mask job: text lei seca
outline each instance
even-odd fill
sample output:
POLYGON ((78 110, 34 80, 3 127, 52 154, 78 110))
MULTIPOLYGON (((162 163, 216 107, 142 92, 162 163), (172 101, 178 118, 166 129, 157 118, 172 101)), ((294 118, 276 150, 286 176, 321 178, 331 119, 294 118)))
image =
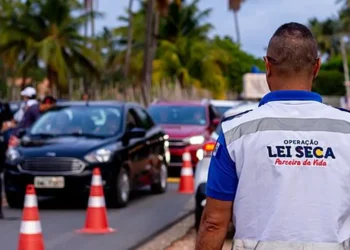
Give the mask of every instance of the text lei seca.
POLYGON ((332 147, 324 147, 320 146, 317 140, 283 140, 283 146, 267 146, 268 156, 273 159, 275 165, 284 166, 304 166, 327 167, 327 159, 336 159, 332 147))

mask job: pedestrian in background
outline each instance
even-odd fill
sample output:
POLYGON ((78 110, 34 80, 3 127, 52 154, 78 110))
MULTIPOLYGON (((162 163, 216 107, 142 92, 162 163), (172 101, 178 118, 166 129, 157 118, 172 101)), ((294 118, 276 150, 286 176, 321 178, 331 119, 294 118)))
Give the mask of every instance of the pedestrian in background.
POLYGON ((265 61, 267 82, 271 92, 262 98, 258 108, 226 119, 221 123, 222 131, 217 141, 211 160, 207 185, 207 199, 196 243, 196 250, 221 250, 231 219, 235 227, 235 234, 233 242, 233 249, 298 250, 306 249, 313 250, 341 250, 350 249, 350 168, 349 164, 350 132, 350 113, 322 104, 322 97, 316 93, 311 92, 313 80, 317 77, 321 62, 318 56, 317 42, 306 26, 296 23, 288 23, 279 27, 270 40, 265 61))
POLYGON ((14 120, 18 123, 21 121, 27 108, 35 104, 38 104, 38 102, 36 99, 36 92, 35 88, 31 87, 32 86, 27 86, 20 92, 23 102, 20 107, 18 111, 16 112, 14 116, 14 120))
POLYGON ((85 101, 89 101, 90 99, 90 95, 87 93, 83 93, 81 97, 82 100, 85 101))
POLYGON ((2 205, 3 200, 2 191, 2 174, 5 163, 7 146, 8 144, 8 137, 6 132, 10 129, 10 127, 7 123, 11 123, 13 116, 9 106, 8 103, 4 102, 0 102, 0 154, 0 219, 3 219, 4 217, 2 208, 3 204, 2 205))
POLYGON ((23 118, 19 124, 14 128, 13 133, 12 135, 15 137, 19 137, 19 133, 24 129, 30 128, 39 117, 45 112, 56 104, 56 99, 51 96, 47 96, 38 104, 33 105, 26 110, 24 114, 23 118))

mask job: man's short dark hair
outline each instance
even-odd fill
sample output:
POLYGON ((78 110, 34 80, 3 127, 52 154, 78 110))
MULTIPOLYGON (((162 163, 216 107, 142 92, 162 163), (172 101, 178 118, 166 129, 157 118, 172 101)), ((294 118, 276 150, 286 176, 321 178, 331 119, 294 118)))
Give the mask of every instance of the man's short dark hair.
POLYGON ((310 30, 305 26, 298 23, 292 22, 284 24, 277 29, 270 40, 267 51, 267 58, 273 66, 279 75, 288 77, 297 74, 311 75, 317 59, 318 59, 318 53, 317 42, 310 30))
POLYGON ((52 96, 45 96, 43 100, 42 101, 43 104, 54 104, 58 101, 52 96))

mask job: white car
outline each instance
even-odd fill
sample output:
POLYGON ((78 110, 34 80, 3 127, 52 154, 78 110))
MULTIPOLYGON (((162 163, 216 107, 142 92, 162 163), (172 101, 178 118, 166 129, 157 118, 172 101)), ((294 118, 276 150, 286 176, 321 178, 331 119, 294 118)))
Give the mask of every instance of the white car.
MULTIPOLYGON (((196 166, 195 177, 195 198, 196 202, 195 207, 195 226, 198 231, 203 210, 206 203, 206 186, 209 168, 210 161, 212 152, 215 146, 216 141, 221 130, 221 126, 217 126, 217 129, 212 133, 211 138, 212 140, 208 142, 204 145, 204 155, 203 159, 198 162, 196 166)), ((258 107, 259 102, 245 102, 233 108, 226 111, 223 116, 223 119, 241 113, 245 111, 254 109, 258 107)))
POLYGON ((245 101, 237 100, 219 100, 211 99, 209 100, 205 99, 202 101, 207 101, 214 106, 217 111, 222 115, 228 110, 239 105, 245 101))

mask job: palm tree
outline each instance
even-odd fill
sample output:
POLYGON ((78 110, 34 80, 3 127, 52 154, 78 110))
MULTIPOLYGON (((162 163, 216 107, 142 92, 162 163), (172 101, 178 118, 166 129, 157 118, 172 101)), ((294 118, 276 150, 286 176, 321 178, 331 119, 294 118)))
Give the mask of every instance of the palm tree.
POLYGON ((130 62, 132 50, 133 28, 133 14, 132 10, 133 4, 133 0, 129 0, 128 11, 128 23, 127 42, 127 48, 125 58, 124 73, 124 77, 127 78, 128 78, 129 74, 130 62))
POLYGON ((166 40, 174 42, 178 37, 186 37, 191 38, 206 39, 209 31, 214 27, 211 24, 206 22, 206 20, 210 15, 212 10, 210 9, 200 10, 198 6, 199 0, 194 0, 193 2, 184 6, 180 8, 178 4, 173 4, 169 5, 169 9, 168 16, 166 16, 164 24, 160 27, 159 38, 161 40, 166 40))
POLYGON ((25 42, 25 47, 23 64, 23 68, 29 67, 33 61, 38 62, 39 60, 44 63, 46 70, 48 79, 52 88, 58 87, 67 88, 68 73, 76 76, 82 68, 89 72, 91 77, 95 77, 99 75, 98 66, 99 58, 97 53, 85 46, 85 38, 77 32, 84 24, 91 13, 83 14, 76 17, 72 15, 72 11, 80 10, 83 7, 78 2, 73 0, 69 1, 51 0, 47 1, 39 0, 28 0, 25 5, 23 13, 14 18, 12 14, 3 18, 1 25, 6 35, 7 39, 0 42, 1 52, 7 52, 17 47, 19 41, 25 42))
POLYGON ((238 11, 240 10, 241 6, 242 3, 246 1, 244 0, 229 0, 229 9, 233 11, 234 17, 235 26, 237 43, 240 44, 241 42, 240 32, 238 18, 238 11))
POLYGON ((318 47, 322 56, 326 55, 328 59, 336 55, 340 55, 340 43, 339 36, 342 32, 342 24, 337 20, 329 18, 324 21, 320 22, 317 18, 309 19, 309 25, 308 25, 310 29, 314 35, 318 43, 318 47))
POLYGON ((200 88, 205 88, 210 90, 214 93, 215 97, 222 98, 225 94, 225 92, 227 81, 223 73, 223 65, 228 62, 230 55, 213 44, 201 39, 190 39, 186 37, 179 37, 175 42, 171 42, 164 40, 160 42, 160 54, 163 55, 154 61, 154 67, 153 78, 156 83, 159 83, 164 80, 171 82, 178 81, 182 88, 187 88, 194 86, 200 88))
MULTIPOLYGON (((168 12, 168 9, 170 2, 169 0, 147 0, 146 23, 145 35, 144 56, 143 76, 142 93, 143 98, 145 106, 148 106, 149 101, 150 97, 150 93, 149 90, 151 89, 152 81, 152 64, 154 56, 156 43, 154 35, 158 33, 157 28, 158 30, 159 20, 158 14, 161 16, 166 16, 168 12), (157 11, 155 15, 154 12, 155 4, 157 4, 157 11)), ((175 3, 180 5, 182 1, 178 0, 175 0, 175 3)))

